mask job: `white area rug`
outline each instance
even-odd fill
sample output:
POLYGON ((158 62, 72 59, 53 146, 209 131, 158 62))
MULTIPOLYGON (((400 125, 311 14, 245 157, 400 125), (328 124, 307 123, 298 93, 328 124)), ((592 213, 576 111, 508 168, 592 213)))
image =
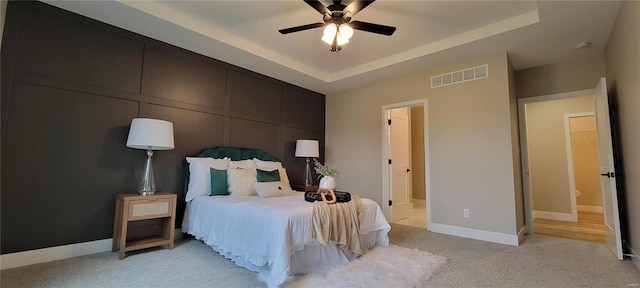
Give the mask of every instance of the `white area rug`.
POLYGON ((306 275, 286 284, 285 288, 320 287, 347 287, 351 288, 362 287, 372 288, 403 287, 418 287, 420 281, 430 278, 431 274, 448 260, 444 257, 419 250, 393 246, 386 247, 377 247, 369 251, 361 257, 343 266, 335 267, 324 274, 316 274, 306 275))

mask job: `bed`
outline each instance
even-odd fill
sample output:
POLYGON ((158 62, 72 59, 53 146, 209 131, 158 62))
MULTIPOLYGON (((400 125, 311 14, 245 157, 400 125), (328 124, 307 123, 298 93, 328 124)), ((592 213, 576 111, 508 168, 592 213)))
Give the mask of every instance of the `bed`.
MULTIPOLYGON (((183 232, 193 235, 196 239, 201 240, 223 256, 234 261, 237 265, 256 272, 260 272, 260 278, 267 283, 269 287, 277 287, 285 282, 293 275, 303 274, 334 266, 342 265, 356 258, 356 254, 341 248, 332 243, 322 245, 311 237, 311 227, 313 203, 304 201, 304 193, 294 192, 276 197, 245 196, 229 195, 200 195, 188 197, 182 228, 183 232)), ((387 235, 390 227, 377 203, 363 197, 360 218, 360 240, 364 251, 372 248, 377 245, 388 246, 389 242, 387 235)), ((232 161, 251 160, 263 163, 280 163, 273 155, 257 149, 226 147, 218 147, 204 150, 197 157, 222 159, 226 157, 232 161)), ((190 172, 192 165, 187 165, 185 176, 185 190, 190 188, 188 181, 195 179, 190 172)), ((281 168, 280 173, 281 181, 288 182, 283 176, 281 168)))

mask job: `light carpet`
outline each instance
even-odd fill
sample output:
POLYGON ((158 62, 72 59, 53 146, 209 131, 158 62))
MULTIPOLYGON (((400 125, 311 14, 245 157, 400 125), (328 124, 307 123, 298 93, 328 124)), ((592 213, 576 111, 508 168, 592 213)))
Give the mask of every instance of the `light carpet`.
POLYGON ((403 287, 418 287, 421 281, 428 280, 435 271, 448 260, 444 257, 432 254, 424 251, 391 245, 387 247, 376 247, 366 253, 358 259, 352 261, 345 265, 332 268, 324 273, 308 274, 286 284, 285 288, 322 287, 366 287, 370 288, 403 287))

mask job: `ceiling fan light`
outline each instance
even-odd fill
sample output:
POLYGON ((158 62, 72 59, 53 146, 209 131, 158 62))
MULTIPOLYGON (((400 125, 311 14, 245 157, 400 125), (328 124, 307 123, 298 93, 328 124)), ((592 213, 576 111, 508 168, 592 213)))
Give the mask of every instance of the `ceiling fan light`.
POLYGON ((329 35, 330 34, 324 34, 322 38, 320 39, 324 42, 330 45, 332 44, 334 37, 329 35))
POLYGON ((347 39, 350 39, 353 35, 354 32, 352 28, 347 24, 341 24, 338 29, 339 33, 340 34, 347 39))
POLYGON ((334 23, 330 23, 332 24, 327 25, 324 30, 322 40, 323 41, 328 44, 331 45, 337 32, 337 27, 334 23))
POLYGON ((337 34, 336 41, 337 39, 337 45, 341 46, 349 42, 349 39, 348 34, 345 35, 342 30, 339 30, 337 34))
POLYGON ((324 35, 328 35, 332 37, 337 33, 338 29, 338 28, 335 23, 330 23, 325 27, 324 32, 323 30, 324 35))

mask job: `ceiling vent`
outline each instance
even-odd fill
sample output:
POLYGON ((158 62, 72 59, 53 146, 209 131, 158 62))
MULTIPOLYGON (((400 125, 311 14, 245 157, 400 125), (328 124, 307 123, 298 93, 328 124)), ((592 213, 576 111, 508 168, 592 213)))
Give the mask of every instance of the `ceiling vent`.
POLYGON ((431 88, 435 88, 474 80, 480 79, 488 77, 488 64, 475 67, 456 71, 448 73, 437 75, 431 77, 431 88))

